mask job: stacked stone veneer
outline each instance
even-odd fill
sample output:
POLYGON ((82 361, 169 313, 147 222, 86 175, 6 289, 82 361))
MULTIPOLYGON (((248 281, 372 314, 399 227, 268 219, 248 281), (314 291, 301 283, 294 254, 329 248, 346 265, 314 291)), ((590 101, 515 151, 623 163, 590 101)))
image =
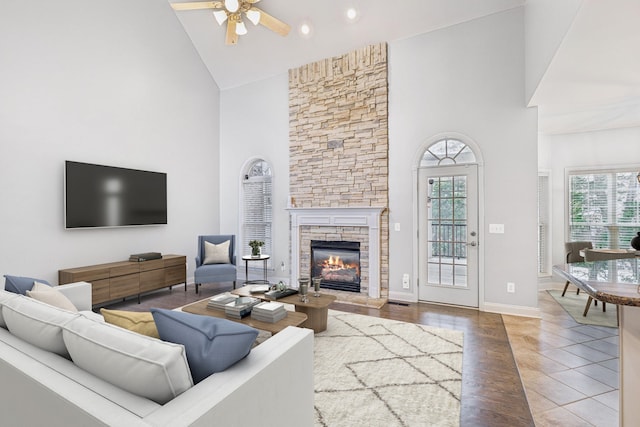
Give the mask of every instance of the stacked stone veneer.
MULTIPOLYGON (((388 101, 387 44, 383 43, 365 47, 352 52, 306 65, 289 71, 290 175, 290 194, 292 207, 306 208, 315 207, 388 207, 388 101)), ((380 265, 369 268, 380 268, 380 280, 381 297, 386 298, 388 294, 388 212, 384 211, 381 218, 380 265)), ((300 261, 310 258, 310 249, 305 240, 301 245, 300 261)), ((321 231, 318 235, 303 238, 322 240, 322 235, 340 233, 335 231, 321 231)), ((361 286, 364 292, 368 285, 363 276, 361 286)), ((357 233, 366 234, 366 227, 357 233)))

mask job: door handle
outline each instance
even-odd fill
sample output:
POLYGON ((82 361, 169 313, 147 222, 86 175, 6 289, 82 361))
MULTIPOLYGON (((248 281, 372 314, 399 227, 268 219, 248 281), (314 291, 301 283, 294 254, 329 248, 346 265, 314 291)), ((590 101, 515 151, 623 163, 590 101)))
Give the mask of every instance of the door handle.
POLYGON ((476 241, 472 241, 466 244, 469 246, 470 246, 474 247, 477 246, 477 242, 476 241))

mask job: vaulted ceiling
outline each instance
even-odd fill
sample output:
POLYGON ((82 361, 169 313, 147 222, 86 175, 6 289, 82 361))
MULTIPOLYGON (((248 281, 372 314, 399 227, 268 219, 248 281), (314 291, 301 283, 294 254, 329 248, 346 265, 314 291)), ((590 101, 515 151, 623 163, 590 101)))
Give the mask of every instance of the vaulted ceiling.
MULTIPOLYGON (((345 53, 369 44, 391 41, 406 38, 522 5, 526 0, 287 0, 261 0, 257 5, 266 12, 292 26, 289 36, 283 37, 262 26, 255 26, 245 20, 248 33, 239 37, 238 44, 231 46, 225 44, 225 26, 219 26, 210 10, 176 11, 178 17, 219 87, 223 90, 276 75, 308 63, 345 53), (356 8, 361 15, 353 22, 347 21, 346 10, 350 7, 356 8), (311 25, 311 33, 308 37, 301 34, 298 29, 303 22, 311 25)), ((183 0, 170 0, 170 2, 183 2, 183 0)))
MULTIPOLYGON (((210 10, 176 11, 178 17, 217 84, 223 90, 270 77, 311 62, 345 53, 368 44, 398 40, 524 5, 527 0, 402 0, 391 2, 384 0, 261 0, 257 5, 271 15, 291 25, 289 36, 283 37, 262 26, 254 26, 246 20, 248 33, 239 37, 237 45, 225 45, 225 27, 217 24, 210 10), (360 15, 353 21, 346 19, 346 9, 354 7, 360 15), (298 30, 303 23, 310 24, 311 32, 307 37, 298 30)), ((640 126, 640 54, 640 0, 582 0, 579 10, 552 60, 529 105, 541 107, 541 128, 560 129, 559 122, 578 112, 578 121, 608 121, 610 126, 640 126)), ((583 122, 571 126, 585 127, 583 122)))

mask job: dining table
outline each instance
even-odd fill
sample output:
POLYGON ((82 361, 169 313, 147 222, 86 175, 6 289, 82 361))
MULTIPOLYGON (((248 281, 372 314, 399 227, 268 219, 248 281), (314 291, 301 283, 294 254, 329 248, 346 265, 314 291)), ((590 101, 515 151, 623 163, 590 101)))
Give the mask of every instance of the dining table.
POLYGON ((619 338, 619 426, 635 426, 640 425, 640 406, 637 402, 640 391, 640 257, 599 261, 581 262, 557 265, 553 266, 553 272, 564 279, 569 281, 589 295, 598 300, 618 306, 619 338))

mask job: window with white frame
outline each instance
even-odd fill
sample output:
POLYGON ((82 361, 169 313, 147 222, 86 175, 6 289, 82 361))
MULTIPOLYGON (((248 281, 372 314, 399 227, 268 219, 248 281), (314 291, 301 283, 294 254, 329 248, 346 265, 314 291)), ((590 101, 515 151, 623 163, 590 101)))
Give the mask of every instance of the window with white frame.
POLYGON ((551 212, 550 189, 550 173, 546 171, 539 171, 538 176, 537 207, 538 209, 537 215, 538 221, 538 250, 537 254, 538 262, 538 276, 547 276, 551 275, 551 212))
POLYGON ((574 241, 591 241, 595 247, 630 249, 630 241, 640 229, 640 185, 637 178, 637 170, 625 169, 618 170, 568 171, 568 180, 569 198, 568 222, 569 240, 574 241))
MULTIPOLYGON (((263 241, 265 245, 260 248, 263 254, 272 254, 272 178, 270 165, 266 162, 262 160, 256 160, 250 164, 248 170, 244 175, 242 183, 243 195, 243 214, 241 227, 242 237, 241 248, 240 252, 244 253, 248 253, 250 241, 255 240, 263 241)), ((271 258, 268 261, 268 268, 271 264, 271 258)))

